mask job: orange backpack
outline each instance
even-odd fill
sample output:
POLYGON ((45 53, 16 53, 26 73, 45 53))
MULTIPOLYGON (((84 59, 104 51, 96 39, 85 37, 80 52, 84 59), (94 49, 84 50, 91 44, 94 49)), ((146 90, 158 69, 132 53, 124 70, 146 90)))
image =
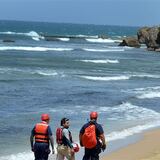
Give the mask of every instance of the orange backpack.
POLYGON ((97 143, 96 134, 96 128, 94 124, 90 125, 85 129, 83 136, 82 134, 82 143, 84 147, 90 149, 95 147, 97 143))

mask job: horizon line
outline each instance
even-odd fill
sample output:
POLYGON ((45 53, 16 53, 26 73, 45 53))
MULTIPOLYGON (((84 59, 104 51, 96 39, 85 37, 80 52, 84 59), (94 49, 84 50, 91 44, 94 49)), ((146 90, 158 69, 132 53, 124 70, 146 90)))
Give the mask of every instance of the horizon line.
POLYGON ((99 24, 87 23, 89 24, 85 23, 71 22, 57 22, 47 21, 43 21, 35 20, 37 21, 33 20, 20 20, 6 19, 0 19, 0 21, 12 21, 21 22, 25 22, 40 23, 50 23, 54 24, 52 23, 61 24, 66 24, 81 25, 88 25, 103 26, 108 26, 123 27, 138 27, 136 28, 142 27, 146 27, 157 26, 159 25, 138 25, 132 26, 128 25, 116 24, 99 24))

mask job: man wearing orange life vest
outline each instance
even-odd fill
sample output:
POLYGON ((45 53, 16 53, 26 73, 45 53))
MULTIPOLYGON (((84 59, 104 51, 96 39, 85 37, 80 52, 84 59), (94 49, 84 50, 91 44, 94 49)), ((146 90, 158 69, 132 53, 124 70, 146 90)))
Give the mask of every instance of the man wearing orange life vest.
POLYGON ((41 117, 42 122, 41 120, 41 122, 36 124, 32 130, 31 133, 30 140, 31 146, 31 150, 34 152, 35 160, 48 160, 48 156, 50 152, 49 145, 50 144, 51 144, 52 150, 52 154, 54 154, 54 143, 51 129, 49 125, 49 122, 50 118, 48 114, 42 114, 41 117), (35 140, 35 144, 34 142, 35 140))
POLYGON ((81 147, 85 147, 85 153, 83 159, 84 160, 99 160, 99 155, 101 152, 101 148, 104 151, 106 149, 106 145, 104 133, 103 129, 101 125, 97 123, 98 113, 96 112, 91 112, 90 115, 90 121, 88 123, 84 124, 80 131, 79 138, 81 147))

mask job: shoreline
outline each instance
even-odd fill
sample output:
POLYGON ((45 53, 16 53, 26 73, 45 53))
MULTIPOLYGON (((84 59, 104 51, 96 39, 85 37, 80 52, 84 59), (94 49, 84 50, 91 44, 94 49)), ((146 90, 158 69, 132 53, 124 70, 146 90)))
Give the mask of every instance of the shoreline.
MULTIPOLYGON (((160 128, 151 130, 147 131, 142 134, 142 138, 134 143, 121 148, 106 155, 106 154, 101 156, 101 159, 104 160, 159 160, 160 158, 160 140, 159 142, 160 134, 160 128)), ((124 140, 125 142, 125 139, 124 140)))

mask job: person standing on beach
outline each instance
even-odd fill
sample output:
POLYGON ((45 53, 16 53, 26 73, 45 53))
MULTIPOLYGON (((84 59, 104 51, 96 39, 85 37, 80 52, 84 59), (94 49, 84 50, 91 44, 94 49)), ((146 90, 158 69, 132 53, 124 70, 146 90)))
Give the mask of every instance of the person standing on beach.
POLYGON ((31 150, 34 152, 35 160, 48 160, 48 156, 50 153, 51 152, 49 148, 49 144, 51 144, 52 150, 52 154, 54 154, 54 142, 51 129, 49 125, 50 117, 48 114, 42 114, 41 117, 41 122, 36 124, 33 129, 32 129, 30 138, 31 150), (34 142, 35 140, 35 144, 34 142))
POLYGON ((96 112, 91 112, 90 115, 90 121, 88 123, 84 124, 80 131, 79 136, 80 145, 85 147, 85 153, 83 157, 83 160, 99 160, 99 155, 101 152, 101 148, 104 151, 106 149, 106 145, 104 133, 103 129, 101 125, 97 123, 98 113, 96 112))
POLYGON ((57 156, 56 160, 64 160, 65 156, 68 160, 75 160, 75 156, 74 149, 72 144, 73 140, 72 142, 72 136, 70 131, 69 130, 70 123, 68 118, 62 118, 61 121, 61 128, 57 128, 56 135, 57 147, 57 156))

